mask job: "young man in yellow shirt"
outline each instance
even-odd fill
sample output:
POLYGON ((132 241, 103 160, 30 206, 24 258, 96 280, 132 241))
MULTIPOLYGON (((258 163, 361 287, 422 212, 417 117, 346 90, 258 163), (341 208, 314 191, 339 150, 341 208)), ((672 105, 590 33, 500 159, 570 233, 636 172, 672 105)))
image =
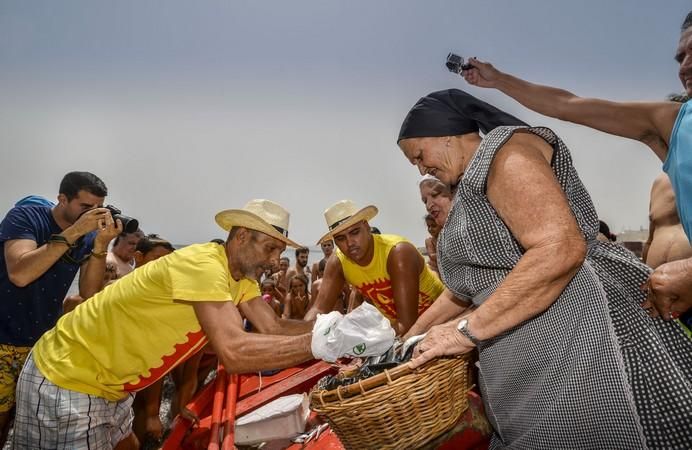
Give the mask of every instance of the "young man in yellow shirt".
MULTIPOLYGON (((231 372, 250 372, 291 366, 312 358, 310 334, 294 336, 271 336, 244 332, 239 306, 261 296, 254 276, 256 269, 276 263, 287 245, 298 247, 288 236, 288 211, 268 200, 252 200, 243 209, 228 210, 217 213, 216 222, 229 233, 225 246, 212 243, 191 245, 145 265, 97 294, 60 319, 55 327, 44 334, 36 344, 20 376, 17 391, 17 412, 14 435, 14 449, 58 448, 138 448, 138 442, 132 431, 132 402, 135 392, 146 388, 196 352, 209 341, 226 369, 231 372)), ((292 332, 310 329, 311 323, 287 329, 292 332)))
POLYGON ((391 321, 397 335, 404 335, 419 317, 437 298, 445 289, 439 279, 429 268, 415 246, 401 236, 382 234, 373 234, 368 223, 378 212, 377 208, 371 205, 359 210, 351 200, 342 200, 326 210, 324 214, 329 231, 319 242, 333 239, 338 249, 328 259, 317 299, 305 316, 304 320, 313 320, 317 314, 331 311, 345 283, 351 284, 382 313, 391 321))

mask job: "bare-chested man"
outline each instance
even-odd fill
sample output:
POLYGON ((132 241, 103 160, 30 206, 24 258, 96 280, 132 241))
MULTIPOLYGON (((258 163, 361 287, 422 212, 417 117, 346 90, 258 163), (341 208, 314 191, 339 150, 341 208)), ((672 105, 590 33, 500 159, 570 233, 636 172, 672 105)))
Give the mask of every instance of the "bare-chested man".
POLYGON ((303 248, 297 248, 295 251, 295 266, 288 269, 286 276, 289 290, 290 288, 290 282, 293 276, 298 275, 303 275, 309 280, 311 275, 310 270, 307 266, 308 265, 309 249, 305 247, 303 248))
POLYGON ((321 285, 325 267, 326 267, 326 263, 327 259, 324 258, 317 263, 313 265, 313 270, 312 274, 316 279, 311 283, 311 287, 310 291, 313 297, 316 298, 319 292, 320 285, 321 285))
POLYGON ((330 239, 319 244, 324 255, 324 256, 319 262, 313 263, 311 273, 312 274, 311 283, 313 284, 324 275, 319 269, 319 264, 323 262, 326 264, 326 262, 333 252, 334 250, 334 241, 330 239))
POLYGON ((661 173, 655 180, 652 186, 649 211, 649 236, 642 256, 647 265, 654 268, 668 262, 692 257, 692 249, 682 227, 675 204, 675 196, 669 178, 665 173, 661 173))
MULTIPOLYGON (((675 204, 675 195, 669 177, 663 172, 655 180, 652 186, 649 211, 649 236, 644 248, 642 257, 647 265, 655 269, 665 263, 692 258, 692 248, 682 226, 675 204)), ((679 318, 692 331, 692 314, 688 311, 679 318)))
POLYGON ((282 295, 286 295, 288 291, 288 287, 287 272, 290 266, 290 262, 289 258, 284 256, 280 258, 279 263, 279 271, 272 275, 272 277, 275 281, 276 289, 280 291, 282 295))

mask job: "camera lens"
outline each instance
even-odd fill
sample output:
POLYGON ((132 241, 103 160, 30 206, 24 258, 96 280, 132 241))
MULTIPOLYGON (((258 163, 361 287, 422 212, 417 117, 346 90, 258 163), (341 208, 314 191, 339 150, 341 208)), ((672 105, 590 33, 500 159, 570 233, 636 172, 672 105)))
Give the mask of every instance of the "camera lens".
POLYGON ((138 220, 121 214, 117 214, 112 218, 115 220, 120 219, 123 227, 123 232, 128 234, 136 232, 139 228, 138 220))
POLYGON ((116 207, 112 205, 107 205, 105 208, 109 210, 111 214, 114 221, 120 219, 123 229, 123 233, 127 233, 127 234, 136 232, 139 228, 139 224, 138 220, 128 216, 122 214, 121 210, 116 207))

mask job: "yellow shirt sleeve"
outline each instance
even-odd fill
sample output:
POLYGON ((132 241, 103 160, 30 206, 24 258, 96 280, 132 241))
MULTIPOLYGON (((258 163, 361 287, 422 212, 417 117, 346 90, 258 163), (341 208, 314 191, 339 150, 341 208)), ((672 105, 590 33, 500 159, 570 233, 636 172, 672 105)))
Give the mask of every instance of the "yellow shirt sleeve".
POLYGON ((231 277, 223 261, 216 254, 208 253, 199 257, 171 258, 168 270, 170 278, 172 297, 179 300, 190 301, 230 301, 234 300, 231 290, 231 277))
POLYGON ((239 304, 253 299, 261 296, 261 292, 258 284, 256 281, 245 278, 237 282, 238 287, 238 291, 233 296, 233 300, 235 304, 239 304))

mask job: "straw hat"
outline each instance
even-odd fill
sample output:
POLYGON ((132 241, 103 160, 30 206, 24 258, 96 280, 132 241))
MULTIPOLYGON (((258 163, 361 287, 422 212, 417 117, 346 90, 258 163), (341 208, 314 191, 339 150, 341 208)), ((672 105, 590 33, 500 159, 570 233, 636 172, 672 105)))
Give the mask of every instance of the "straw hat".
POLYGON ((329 231, 317 242, 319 244, 328 239, 332 239, 334 235, 339 233, 359 222, 364 220, 368 221, 377 215, 378 210, 374 205, 369 205, 359 210, 351 200, 341 200, 324 211, 324 215, 329 231))
POLYGON ((292 247, 298 248, 303 247, 288 238, 289 212, 281 206, 276 203, 269 200, 261 199, 255 199, 250 201, 241 209, 231 209, 222 211, 216 214, 215 219, 217 224, 227 232, 234 226, 243 227, 261 232, 281 241, 292 247))

